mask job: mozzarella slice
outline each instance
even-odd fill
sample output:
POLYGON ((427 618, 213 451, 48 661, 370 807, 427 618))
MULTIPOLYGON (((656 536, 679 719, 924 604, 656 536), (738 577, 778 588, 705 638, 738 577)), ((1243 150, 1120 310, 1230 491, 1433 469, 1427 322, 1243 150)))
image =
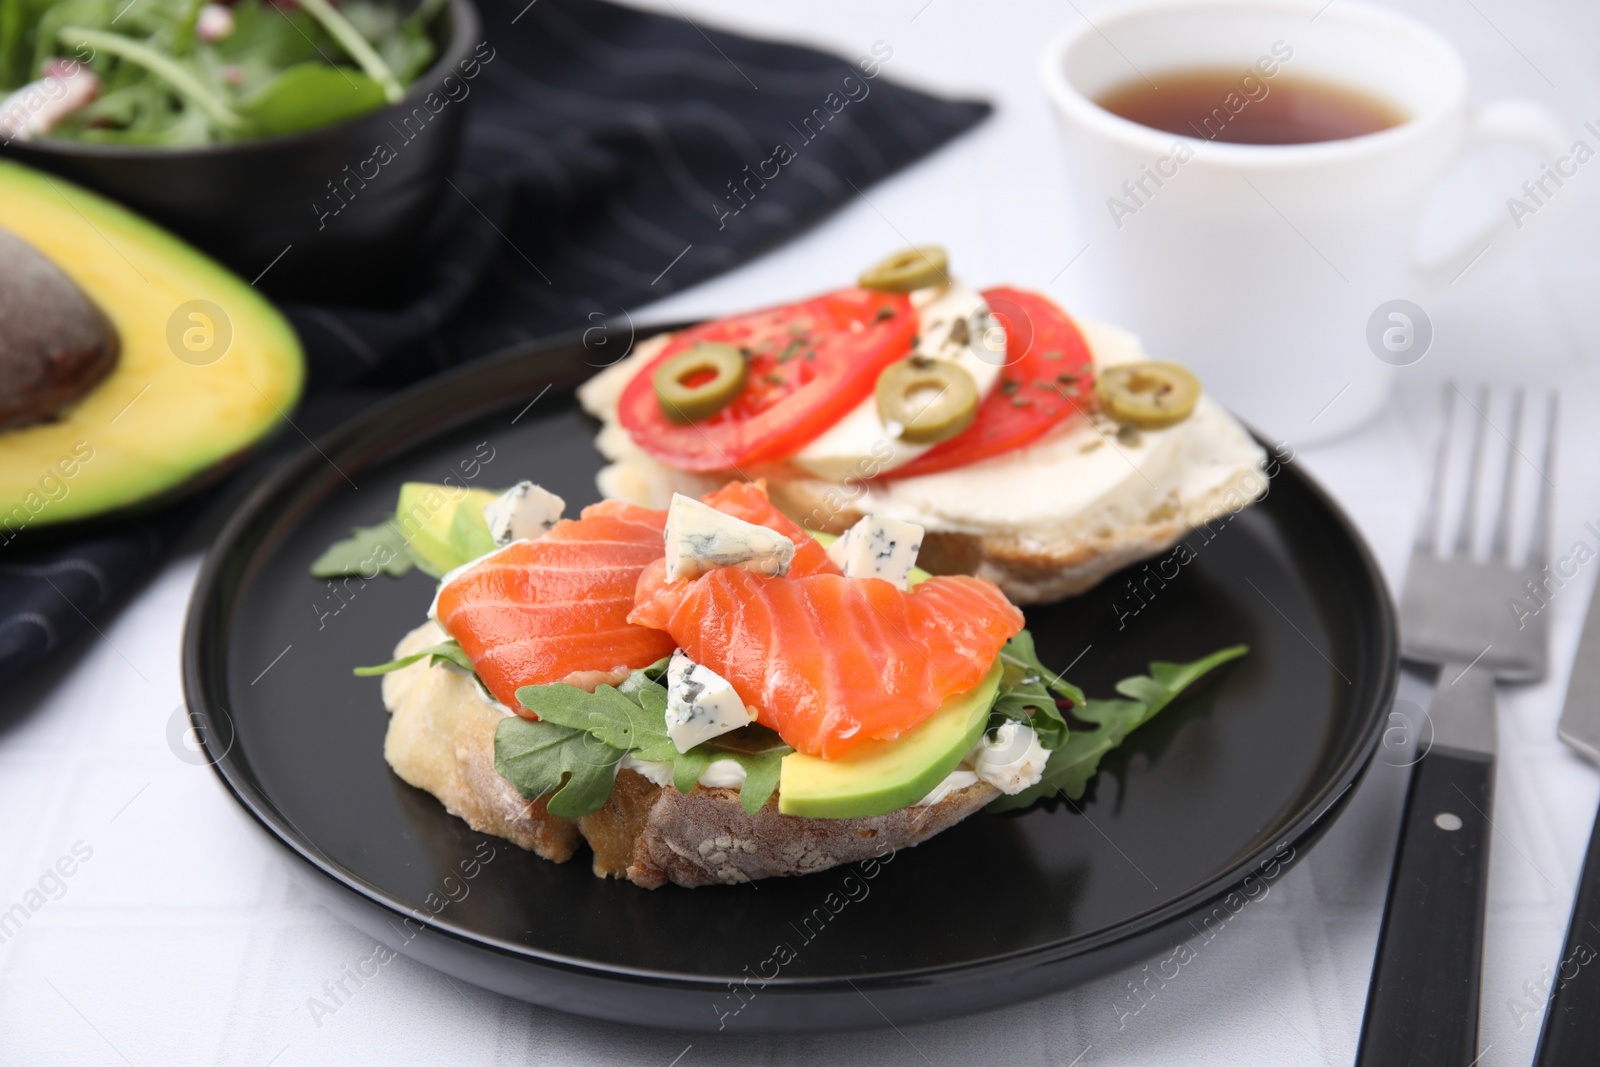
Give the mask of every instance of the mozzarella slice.
POLYGON ((681 649, 674 651, 667 673, 668 704, 665 714, 667 734, 681 754, 707 740, 749 724, 755 720, 729 682, 705 666, 694 663, 681 649))
POLYGON ((924 534, 923 526, 873 514, 859 521, 828 547, 827 554, 848 578, 879 578, 889 581, 902 590, 907 589, 909 572, 916 562, 924 534))
POLYGON ((682 494, 674 494, 669 506, 664 535, 668 579, 693 578, 719 566, 736 566, 769 577, 786 576, 795 551, 793 541, 775 531, 734 517, 682 494))
POLYGON ((497 546, 506 546, 514 540, 533 539, 548 531, 563 516, 565 500, 530 481, 523 480, 482 508, 492 538, 497 546))
MULTIPOLYGON (((981 399, 996 385, 1006 359, 1005 329, 991 316, 981 295, 957 281, 948 285, 913 291, 910 298, 919 315, 919 333, 911 354, 953 362, 972 376, 981 399)), ((913 445, 898 439, 904 427, 886 426, 880 418, 875 396, 868 397, 794 456, 794 462, 821 477, 840 482, 848 477, 867 478, 905 464, 934 446, 913 445)))

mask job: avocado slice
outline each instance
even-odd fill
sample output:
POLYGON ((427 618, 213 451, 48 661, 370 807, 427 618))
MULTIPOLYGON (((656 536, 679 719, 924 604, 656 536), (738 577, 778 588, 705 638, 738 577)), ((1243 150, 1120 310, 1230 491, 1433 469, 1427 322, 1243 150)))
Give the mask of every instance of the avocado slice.
POLYGON ((401 486, 395 517, 396 523, 424 570, 437 577, 495 548, 483 516, 483 507, 495 500, 498 494, 492 491, 409 481, 401 486))
POLYGON ((960 764, 982 735, 999 686, 1002 670, 998 659, 976 688, 947 699, 930 718, 896 739, 865 742, 838 759, 826 760, 796 752, 782 758, 779 786, 779 810, 781 814, 818 818, 858 818, 884 814, 905 808, 923 798, 960 764))
MULTIPOLYGON (((201 473, 237 455, 279 424, 298 399, 304 376, 302 348, 288 323, 249 285, 169 234, 112 203, 64 181, 9 162, 0 162, 0 226, 51 262, 107 320, 120 352, 104 378, 42 421, 0 430, 0 544, 24 529, 116 511, 153 500, 195 481, 201 473)), ((87 374, 106 363, 84 360, 87 374)))

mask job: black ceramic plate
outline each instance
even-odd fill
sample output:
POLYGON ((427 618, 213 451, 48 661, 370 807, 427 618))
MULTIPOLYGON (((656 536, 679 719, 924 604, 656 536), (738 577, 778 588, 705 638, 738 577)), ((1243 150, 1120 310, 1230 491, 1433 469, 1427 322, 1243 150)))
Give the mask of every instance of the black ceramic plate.
POLYGON ((648 891, 592 877, 586 856, 558 866, 472 830, 390 772, 381 755, 386 722, 377 680, 352 677, 352 666, 387 661, 398 637, 422 619, 433 585, 423 574, 331 585, 308 577, 308 564, 332 541, 387 514, 401 482, 475 473, 474 485, 499 486, 528 476, 567 498, 571 511, 595 499, 594 424, 575 407, 571 388, 594 370, 577 341, 523 350, 429 382, 357 417, 260 487, 225 528, 200 575, 185 633, 185 687, 195 723, 225 784, 330 908, 390 947, 462 979, 519 998, 593 1016, 664 1027, 757 1031, 854 1028, 934 1019, 1016 1002, 1094 977, 1192 937, 1188 919, 1254 894, 1324 831, 1373 755, 1396 676, 1395 619, 1378 568, 1343 515, 1291 462, 1279 472, 1265 501, 1210 531, 1191 535, 1192 561, 1117 576, 1083 597, 1026 612, 1042 657, 1095 695, 1157 658, 1183 661, 1237 641, 1252 651, 1135 734, 1108 759, 1080 805, 1047 804, 1019 814, 973 817, 928 843, 871 864, 740 886, 648 891))

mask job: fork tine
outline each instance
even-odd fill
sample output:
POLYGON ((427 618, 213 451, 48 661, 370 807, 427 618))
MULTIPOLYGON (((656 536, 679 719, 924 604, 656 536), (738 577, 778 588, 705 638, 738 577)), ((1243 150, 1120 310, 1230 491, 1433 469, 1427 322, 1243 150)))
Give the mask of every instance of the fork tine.
POLYGON ((1467 485, 1467 492, 1454 550, 1456 556, 1470 557, 1478 512, 1479 486, 1486 435, 1483 431, 1483 424, 1488 420, 1484 410, 1488 406, 1489 388, 1486 384, 1479 392, 1480 405, 1474 405, 1477 418, 1469 418, 1471 438, 1471 459, 1467 485))
POLYGON ((1517 445, 1521 435, 1521 429, 1527 398, 1525 388, 1519 387, 1513 399, 1512 419, 1509 434, 1510 447, 1507 452, 1498 519, 1496 523, 1490 548, 1490 557, 1508 565, 1511 561, 1512 517, 1514 513, 1517 458, 1520 454, 1517 445))
POLYGON ((1530 541, 1527 567, 1534 570, 1542 570, 1547 561, 1548 542, 1552 525, 1553 495, 1553 478, 1559 422, 1559 392, 1553 390, 1548 408, 1542 461, 1541 484, 1535 512, 1534 526, 1530 541))
POLYGON ((1455 398, 1452 385, 1448 383, 1444 387, 1442 397, 1442 414, 1431 484, 1424 512, 1420 518, 1414 541, 1414 551, 1419 554, 1434 555, 1442 516, 1447 463, 1455 405, 1455 398))

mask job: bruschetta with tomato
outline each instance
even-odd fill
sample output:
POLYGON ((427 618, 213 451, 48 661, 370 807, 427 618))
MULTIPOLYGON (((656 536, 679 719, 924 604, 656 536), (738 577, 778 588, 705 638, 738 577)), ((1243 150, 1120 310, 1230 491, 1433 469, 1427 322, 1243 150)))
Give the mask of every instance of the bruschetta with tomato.
POLYGON ((900 252, 862 274, 855 287, 650 337, 578 391, 583 407, 603 423, 596 444, 609 462, 598 478, 604 496, 659 508, 675 493, 702 494, 734 478, 764 478, 775 503, 808 532, 841 534, 870 514, 924 528, 921 565, 934 574, 970 574, 992 580, 1017 604, 1048 602, 1083 590, 1130 563, 1165 552, 1194 527, 1244 508, 1266 492, 1265 452, 1181 364, 1148 359, 1134 335, 1068 313, 1043 294, 1007 287, 973 290, 953 276, 945 250, 930 246, 900 252))

